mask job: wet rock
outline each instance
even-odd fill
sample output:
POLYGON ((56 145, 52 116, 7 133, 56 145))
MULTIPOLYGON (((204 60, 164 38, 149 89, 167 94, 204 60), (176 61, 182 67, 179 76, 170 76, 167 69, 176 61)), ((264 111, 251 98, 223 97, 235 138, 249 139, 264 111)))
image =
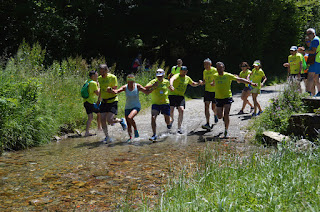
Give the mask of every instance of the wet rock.
POLYGON ((58 136, 54 136, 53 140, 55 141, 59 141, 63 139, 58 136))
POLYGON ((270 131, 267 131, 263 132, 263 140, 264 140, 266 144, 275 146, 279 143, 286 141, 289 141, 290 139, 289 137, 281 134, 277 132, 270 131))

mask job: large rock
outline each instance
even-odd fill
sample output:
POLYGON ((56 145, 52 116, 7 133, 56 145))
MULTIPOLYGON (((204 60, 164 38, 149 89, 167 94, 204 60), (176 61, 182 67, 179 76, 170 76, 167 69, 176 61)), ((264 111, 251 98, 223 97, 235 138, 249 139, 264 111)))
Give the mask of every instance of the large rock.
POLYGON ((267 131, 263 132, 263 138, 266 144, 270 145, 277 146, 278 143, 286 142, 290 140, 291 139, 287 136, 281 134, 277 132, 270 131, 267 131))
POLYGON ((318 132, 316 132, 320 130, 320 115, 312 113, 306 113, 302 114, 297 114, 291 115, 290 119, 289 120, 289 133, 291 133, 297 136, 301 136, 309 138, 315 138, 318 136, 318 132))
POLYGON ((303 98, 302 100, 305 106, 306 105, 308 108, 308 112, 313 112, 314 109, 316 109, 320 108, 320 97, 310 97, 306 98, 303 98))

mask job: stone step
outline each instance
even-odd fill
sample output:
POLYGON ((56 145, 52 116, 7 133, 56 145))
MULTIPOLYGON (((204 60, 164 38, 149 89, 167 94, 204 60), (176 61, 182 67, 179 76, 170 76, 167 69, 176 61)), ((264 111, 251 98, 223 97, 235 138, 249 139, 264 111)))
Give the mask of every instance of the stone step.
POLYGON ((308 108, 308 112, 313 112, 314 109, 316 109, 320 108, 320 97, 306 97, 308 98, 303 98, 302 100, 305 106, 306 105, 308 108))
POLYGON ((290 140, 289 136, 286 136, 281 134, 277 132, 270 131, 266 131, 264 132, 263 133, 263 138, 266 144, 268 145, 277 146, 277 144, 285 141, 289 141, 290 140))
POLYGON ((291 133, 297 136, 302 136, 308 138, 316 138, 318 135, 318 131, 320 131, 320 116, 319 114, 309 113, 306 113, 302 114, 297 114, 291 115, 290 119, 289 120, 289 131, 290 135, 291 133))

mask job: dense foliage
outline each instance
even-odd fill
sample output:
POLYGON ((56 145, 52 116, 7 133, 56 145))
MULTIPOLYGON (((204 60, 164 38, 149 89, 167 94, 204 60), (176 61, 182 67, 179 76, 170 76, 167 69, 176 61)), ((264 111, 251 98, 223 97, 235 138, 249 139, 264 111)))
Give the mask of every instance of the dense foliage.
POLYGON ((256 59, 262 59, 267 75, 275 74, 279 75, 278 69, 286 58, 290 46, 300 44, 304 39, 305 29, 309 27, 319 27, 319 13, 320 3, 316 0, 311 1, 303 0, 248 0, 244 1, 226 0, 173 0, 169 1, 163 0, 124 0, 60 1, 31 0, 21 1, 6 0, 1 2, 0 15, 2 22, 0 48, 0 55, 9 56, 15 53, 24 38, 29 43, 39 42, 46 50, 46 65, 51 64, 53 60, 61 60, 70 56, 81 55, 89 60, 103 54, 110 63, 118 62, 117 70, 128 70, 134 57, 140 52, 153 63, 158 59, 164 59, 172 65, 178 57, 184 59, 186 65, 190 67, 192 77, 201 77, 202 63, 204 58, 209 57, 216 61, 225 61, 230 72, 238 72, 237 66, 243 59, 251 62, 256 59))

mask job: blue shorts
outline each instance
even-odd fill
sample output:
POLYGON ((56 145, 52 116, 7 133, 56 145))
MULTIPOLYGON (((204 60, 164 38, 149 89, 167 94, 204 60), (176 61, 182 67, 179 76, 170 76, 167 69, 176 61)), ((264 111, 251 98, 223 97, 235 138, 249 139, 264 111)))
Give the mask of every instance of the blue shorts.
POLYGON ((155 110, 164 115, 166 115, 170 116, 170 106, 169 104, 165 104, 159 105, 153 104, 152 106, 152 110, 155 110))
POLYGON ((314 64, 310 65, 308 72, 315 72, 315 74, 320 74, 320 63, 315 62, 314 64))
POLYGON ((137 110, 138 113, 141 109, 142 108, 134 107, 136 108, 126 109, 125 110, 125 116, 128 116, 133 110, 137 110))

